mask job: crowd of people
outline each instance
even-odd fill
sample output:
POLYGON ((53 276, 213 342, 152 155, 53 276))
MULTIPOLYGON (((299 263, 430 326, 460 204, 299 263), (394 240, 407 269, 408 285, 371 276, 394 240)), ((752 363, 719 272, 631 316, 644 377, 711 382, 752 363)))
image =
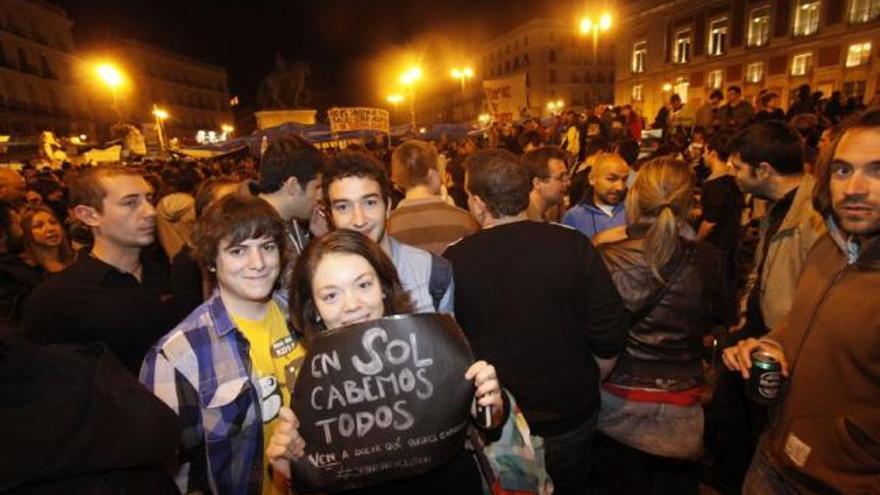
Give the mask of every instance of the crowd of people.
MULTIPOLYGON (((652 124, 660 137, 643 139, 644 120, 629 106, 566 111, 547 128, 538 119, 493 127, 485 137, 432 143, 413 139, 386 147, 355 146, 327 153, 294 136, 272 142, 259 158, 35 170, 0 168, 0 391, 0 421, 5 425, 0 490, 12 493, 290 493, 292 461, 306 451, 290 393, 311 341, 319 333, 390 315, 437 312, 453 315, 477 358, 462 378, 473 384, 474 403, 491 411, 488 422, 472 421, 487 442, 494 441, 512 414, 521 411, 556 494, 696 494, 704 484, 723 494, 874 493, 880 470, 880 304, 880 108, 863 108, 802 89, 787 114, 770 91, 758 96, 758 113, 734 85, 694 110, 674 94, 652 124), (751 395, 756 350, 780 365, 780 398, 759 403, 751 395)), ((490 487, 469 443, 443 465, 424 474, 360 488, 350 493, 489 493, 490 487)), ((545 485, 524 490, 547 494, 545 485)))

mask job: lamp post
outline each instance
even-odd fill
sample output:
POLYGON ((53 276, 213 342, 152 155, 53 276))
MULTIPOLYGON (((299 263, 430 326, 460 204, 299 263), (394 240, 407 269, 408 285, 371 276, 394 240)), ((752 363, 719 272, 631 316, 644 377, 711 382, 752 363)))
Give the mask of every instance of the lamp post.
POLYGON ((415 98, 415 83, 420 80, 422 76, 422 70, 417 66, 411 68, 402 74, 400 78, 401 83, 406 87, 409 93, 411 124, 413 134, 415 134, 417 129, 416 119, 415 98))
POLYGON ((117 121, 122 121, 120 109, 118 103, 118 90, 122 85, 124 81, 122 73, 114 66, 108 63, 101 63, 96 68, 96 72, 99 78, 111 91, 113 107, 117 121))
POLYGON ((471 67, 465 67, 463 68, 453 68, 451 72, 452 77, 459 80, 461 88, 462 106, 462 120, 466 119, 466 94, 465 89, 467 80, 473 78, 474 72, 471 67))
POLYGON ((564 101, 560 99, 561 100, 552 101, 548 102, 547 107, 550 112, 554 116, 561 112, 564 105, 564 101))
POLYGON ((597 65, 597 54, 598 38, 600 31, 607 31, 611 28, 612 22, 612 16, 608 13, 602 13, 597 20, 587 16, 582 18, 579 26, 581 34, 586 35, 592 35, 593 43, 593 66, 597 65))
POLYGON ((164 128, 164 120, 168 118, 169 114, 164 110, 155 105, 153 107, 152 113, 156 120, 157 132, 159 139, 160 149, 160 153, 164 158, 166 149, 166 138, 164 128))
POLYGON ((395 118, 399 117, 398 112, 398 108, 400 103, 405 99, 403 95, 396 93, 387 96, 385 100, 393 105, 395 118))

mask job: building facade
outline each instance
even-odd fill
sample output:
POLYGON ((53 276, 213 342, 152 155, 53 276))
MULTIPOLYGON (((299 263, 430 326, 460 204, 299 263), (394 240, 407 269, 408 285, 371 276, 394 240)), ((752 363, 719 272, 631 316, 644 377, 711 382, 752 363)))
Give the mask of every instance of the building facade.
MULTIPOLYGON (((529 114, 533 116, 545 116, 560 110, 556 103, 564 103, 561 108, 590 106, 602 103, 611 103, 614 98, 614 31, 599 33, 594 53, 593 37, 581 35, 573 22, 552 18, 535 18, 480 45, 478 62, 474 68, 474 77, 465 81, 455 80, 448 73, 440 74, 446 81, 432 86, 431 90, 416 95, 417 118, 419 125, 446 122, 474 121, 485 111, 483 81, 522 75, 526 78, 529 114), (547 108, 552 101, 553 107, 547 108)), ((399 104, 396 121, 409 121, 408 101, 399 104)))
POLYGON ((85 134, 90 136, 95 132, 89 103, 78 78, 79 59, 75 56, 71 30, 72 24, 64 10, 42 0, 5 0, 0 5, 0 133, 16 137, 33 136, 44 130, 50 130, 63 137, 85 134))
MULTIPOLYGON (((185 143, 194 143, 201 130, 203 136, 212 133, 217 136, 221 135, 223 126, 232 124, 233 118, 230 106, 227 71, 220 67, 208 64, 134 40, 125 40, 115 44, 106 54, 124 71, 127 82, 116 97, 122 120, 138 125, 156 122, 152 112, 155 105, 169 113, 164 125, 168 138, 176 138, 185 143)), ((113 109, 112 103, 105 90, 102 95, 96 98, 95 105, 102 109, 103 116, 113 109)))
POLYGON ((546 18, 536 18, 517 27, 485 44, 482 49, 480 76, 485 79, 502 78, 521 73, 526 73, 531 116, 546 115, 554 111, 548 108, 548 104, 562 102, 564 107, 580 107, 612 102, 614 98, 614 51, 617 35, 614 29, 598 34, 594 50, 594 37, 578 33, 577 25, 564 19, 546 18))
POLYGON ((780 94, 783 107, 789 106, 798 87, 807 83, 827 97, 834 91, 840 91, 845 99, 851 96, 868 103, 880 90, 879 30, 880 0, 674 0, 670 1, 644 0, 629 5, 622 22, 628 28, 619 33, 616 60, 615 100, 618 104, 631 103, 641 108, 642 113, 649 121, 672 94, 678 94, 691 105, 699 106, 713 89, 739 85, 748 99, 765 88, 780 94))

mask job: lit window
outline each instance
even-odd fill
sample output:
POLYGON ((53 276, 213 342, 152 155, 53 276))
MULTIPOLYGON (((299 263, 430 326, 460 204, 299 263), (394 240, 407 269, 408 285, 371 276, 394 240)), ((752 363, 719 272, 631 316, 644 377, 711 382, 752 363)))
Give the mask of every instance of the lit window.
POLYGON ((880 16, 880 0, 851 0, 849 14, 849 21, 852 23, 863 23, 872 21, 880 16))
POLYGON ((723 83, 723 79, 722 70, 713 70, 708 73, 707 81, 707 85, 709 89, 718 89, 722 88, 723 83))
POLYGON ((643 101, 643 85, 634 85, 632 88, 632 101, 636 102, 640 102, 643 101))
POLYGON ((812 53, 797 54, 792 58, 791 75, 796 76, 806 75, 812 71, 812 53))
POLYGON ((766 45, 769 40, 770 28, 770 6, 764 6, 751 11, 748 29, 748 34, 747 45, 750 47, 757 47, 766 45))
POLYGON ((846 62, 846 67, 855 67, 866 64, 870 60, 871 46, 871 42, 865 42, 863 43, 858 43, 850 45, 848 51, 846 62))
POLYGON ((763 80, 764 64, 759 62, 757 63, 752 63, 747 65, 746 74, 746 81, 750 83, 759 83, 763 80))
POLYGON ((796 5, 794 27, 794 34, 798 36, 803 36, 815 34, 818 30, 820 11, 820 0, 798 0, 796 5))
POLYGON ((710 31, 708 53, 711 56, 723 55, 725 49, 727 33, 727 18, 722 18, 711 22, 710 27, 710 31))
POLYGON ((673 93, 678 94, 681 99, 682 103, 687 103, 688 97, 688 92, 690 83, 688 78, 684 77, 679 77, 675 79, 675 83, 673 86, 673 93))
POLYGON ((632 59, 632 73, 641 73, 645 72, 646 68, 647 46, 647 42, 639 42, 634 44, 632 59))
POLYGON ((686 63, 690 60, 691 40, 691 30, 687 29, 676 33, 674 56, 674 62, 681 64, 686 63))

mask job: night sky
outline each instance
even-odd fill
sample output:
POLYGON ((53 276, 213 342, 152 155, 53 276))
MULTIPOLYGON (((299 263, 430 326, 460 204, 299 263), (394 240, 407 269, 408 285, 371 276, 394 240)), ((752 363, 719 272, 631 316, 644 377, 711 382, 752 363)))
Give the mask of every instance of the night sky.
POLYGON ((396 75, 404 55, 421 57, 428 73, 446 75, 456 61, 469 57, 473 64, 477 62, 481 42, 537 15, 573 15, 572 1, 543 2, 538 0, 343 0, 299 1, 257 0, 197 1, 177 0, 126 1, 96 0, 56 0, 74 23, 74 39, 79 49, 98 49, 112 45, 113 40, 130 37, 228 69, 231 95, 239 95, 244 106, 252 104, 260 82, 273 66, 275 52, 281 52, 291 61, 301 60, 310 63, 312 74, 307 83, 318 109, 333 105, 378 104, 387 93, 388 75, 396 75))

